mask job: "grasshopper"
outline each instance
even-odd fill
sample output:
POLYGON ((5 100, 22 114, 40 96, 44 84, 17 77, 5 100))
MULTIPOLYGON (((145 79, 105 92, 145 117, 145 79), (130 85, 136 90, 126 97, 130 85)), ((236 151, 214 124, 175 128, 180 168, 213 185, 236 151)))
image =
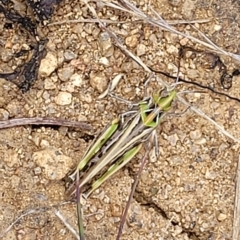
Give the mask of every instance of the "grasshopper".
POLYGON ((138 109, 131 111, 131 116, 124 120, 125 114, 121 114, 118 118, 114 119, 108 127, 103 130, 103 131, 90 146, 79 163, 76 170, 70 177, 74 180, 76 179, 76 174, 81 171, 85 172, 80 176, 79 188, 83 187, 99 174, 102 170, 106 170, 102 176, 90 185, 90 188, 82 195, 86 198, 103 183, 110 177, 130 161, 139 151, 142 147, 144 141, 145 142, 154 131, 161 121, 162 118, 171 107, 172 103, 176 96, 176 90, 171 90, 164 96, 158 93, 154 94, 150 97, 143 100, 137 104, 138 109), (110 165, 110 167, 106 167, 110 165))

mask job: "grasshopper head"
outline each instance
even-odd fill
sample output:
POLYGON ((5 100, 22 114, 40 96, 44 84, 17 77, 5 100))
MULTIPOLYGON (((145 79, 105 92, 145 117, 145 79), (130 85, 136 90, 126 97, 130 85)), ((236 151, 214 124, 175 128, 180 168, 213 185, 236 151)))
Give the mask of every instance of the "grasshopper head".
POLYGON ((176 92, 177 91, 173 90, 166 92, 166 90, 164 89, 157 93, 153 93, 153 102, 160 107, 163 111, 167 111, 170 108, 173 101, 176 97, 176 92))

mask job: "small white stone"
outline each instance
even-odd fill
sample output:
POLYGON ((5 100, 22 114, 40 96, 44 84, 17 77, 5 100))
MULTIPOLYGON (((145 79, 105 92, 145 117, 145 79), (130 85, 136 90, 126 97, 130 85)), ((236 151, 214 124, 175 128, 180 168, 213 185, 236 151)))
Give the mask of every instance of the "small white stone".
POLYGON ((201 137, 201 138, 194 141, 195 144, 200 145, 206 144, 207 140, 206 142, 206 138, 201 137))
POLYGON ((178 48, 172 45, 171 45, 167 48, 167 52, 171 54, 178 54, 178 48))
POLYGON ((220 221, 224 221, 227 217, 227 215, 222 213, 220 213, 217 218, 219 222, 220 221))
POLYGON ((43 148, 49 147, 50 145, 50 144, 47 140, 43 139, 40 141, 40 146, 43 148))
POLYGON ((137 56, 141 56, 145 54, 146 52, 146 46, 143 44, 138 44, 137 47, 137 56))
POLYGON ((69 50, 66 50, 64 53, 64 58, 66 61, 70 61, 70 60, 78 58, 77 57, 77 53, 76 55, 73 51, 69 50))
POLYGON ((114 51, 114 48, 110 37, 108 33, 106 32, 104 32, 100 34, 99 39, 99 45, 103 56, 108 57, 112 56, 114 51))
POLYGON ((208 169, 207 169, 205 174, 205 178, 211 180, 213 180, 219 175, 215 172, 211 171, 208 169))
POLYGON ((41 174, 41 168, 40 167, 36 167, 35 169, 34 167, 34 171, 35 175, 37 175, 41 174))
POLYGON ((190 133, 190 137, 192 140, 196 140, 201 138, 202 134, 200 130, 196 129, 198 130, 192 131, 190 133))
POLYGON ((60 93, 56 96, 55 100, 56 104, 61 105, 69 105, 72 101, 72 94, 67 92, 58 92, 60 93))
POLYGON ((57 68, 58 66, 57 61, 57 57, 52 52, 48 52, 46 56, 41 62, 39 69, 39 75, 43 77, 45 77, 50 76, 52 72, 54 72, 57 68))
POLYGON ((0 120, 8 120, 9 116, 9 112, 7 110, 0 108, 0 120))
POLYGON ((56 88, 56 86, 54 82, 53 83, 52 79, 48 78, 46 78, 44 82, 44 88, 47 90, 52 90, 56 88))
POLYGON ((222 28, 222 26, 220 25, 214 25, 214 30, 217 31, 221 30, 222 28))
POLYGON ((177 142, 179 139, 177 134, 173 134, 173 135, 168 136, 168 141, 170 142, 171 146, 176 146, 177 142))
POLYGON ((125 39, 125 43, 128 47, 132 47, 132 48, 137 46, 138 42, 138 38, 137 35, 131 35, 133 36, 129 36, 125 39))
POLYGON ((70 80, 74 86, 79 87, 81 86, 83 81, 82 80, 82 76, 80 74, 74 73, 70 78, 70 80))
POLYGON ((108 82, 107 81, 106 77, 103 73, 99 72, 91 72, 90 77, 90 85, 100 93, 104 92, 106 90, 108 82))
POLYGON ((73 75, 74 69, 70 67, 65 67, 63 68, 62 68, 58 70, 58 76, 62 82, 63 80, 64 82, 69 80, 72 75, 73 75))
POLYGON ((99 59, 99 63, 105 66, 109 66, 109 61, 106 57, 102 57, 99 59))

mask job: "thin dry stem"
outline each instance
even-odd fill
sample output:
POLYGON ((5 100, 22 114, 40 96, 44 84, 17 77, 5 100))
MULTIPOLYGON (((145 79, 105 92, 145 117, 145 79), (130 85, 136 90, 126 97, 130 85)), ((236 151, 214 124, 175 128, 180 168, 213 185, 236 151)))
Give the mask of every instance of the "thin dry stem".
MULTIPOLYGON (((33 209, 30 209, 23 213, 12 222, 5 230, 0 233, 0 239, 4 237, 12 228, 13 226, 23 218, 29 215, 34 214, 35 214, 52 210, 54 210, 54 212, 63 222, 68 229, 72 232, 71 229, 73 229, 70 225, 68 227, 65 223, 67 222, 63 219, 65 219, 56 208, 57 207, 65 205, 71 203, 70 201, 65 201, 67 202, 63 202, 57 205, 46 207, 41 207, 33 209)), ((74 229, 73 233, 75 235, 74 231, 76 232, 74 229)))
MULTIPOLYGON (((185 37, 210 49, 219 54, 221 54, 229 56, 238 61, 240 61, 240 55, 225 51, 212 42, 209 38, 201 32, 201 31, 194 27, 206 41, 203 41, 186 33, 180 32, 174 28, 157 13, 152 9, 151 9, 157 18, 157 19, 148 16, 139 9, 132 4, 126 0, 122 0, 117 3, 107 2, 101 2, 101 4, 106 6, 120 10, 131 14, 139 19, 141 19, 147 23, 160 28, 163 30, 171 32, 171 33, 185 37)), ((185 23, 191 25, 191 21, 185 21, 185 23)), ((88 0, 84 0, 85 3, 88 0)))
POLYGON ((56 208, 54 212, 55 214, 62 222, 73 235, 74 235, 76 239, 80 240, 78 232, 74 229, 64 216, 63 216, 56 208))
POLYGON ((36 117, 34 118, 18 118, 0 121, 0 129, 13 127, 27 125, 48 125, 63 126, 79 128, 82 130, 86 130, 88 131, 92 130, 92 127, 88 124, 84 122, 79 121, 71 121, 62 119, 44 118, 40 117, 36 117))
POLYGON ((145 153, 140 166, 137 174, 134 180, 134 182, 132 186, 131 192, 128 199, 127 203, 121 218, 120 225, 118 230, 118 234, 117 235, 116 240, 120 240, 120 238, 122 234, 123 227, 126 220, 127 214, 128 211, 134 194, 142 172, 147 160, 147 155, 149 154, 150 150, 148 149, 145 153))
MULTIPOLYGON (((55 22, 49 23, 48 26, 52 26, 66 24, 86 23, 96 23, 100 22, 96 19, 85 19, 67 20, 66 18, 66 20, 55 22)), ((206 23, 212 20, 210 19, 199 19, 195 20, 188 21, 184 20, 167 20, 167 23, 171 25, 189 24, 200 23, 206 23)), ((120 24, 127 23, 130 21, 117 21, 106 19, 99 19, 102 23, 113 24, 120 24)), ((137 21, 139 21, 138 19, 137 21)), ((142 21, 141 19, 140 21, 142 21)), ((131 23, 133 23, 132 21, 131 23)))
POLYGON ((232 239, 235 240, 235 239, 238 240, 240 239, 240 205, 240 156, 239 154, 238 162, 236 178, 235 187, 236 192, 235 195, 234 211, 233 228, 233 232, 232 239))
POLYGON ((38 213, 47 211, 51 209, 52 208, 42 207, 40 208, 27 210, 26 212, 22 214, 13 221, 4 231, 0 233, 0 239, 4 237, 11 229, 14 225, 24 217, 29 215, 38 213))
POLYGON ((181 97, 178 94, 177 98, 183 103, 187 106, 193 111, 199 115, 204 118, 212 124, 224 135, 228 137, 234 141, 238 143, 240 143, 240 139, 236 138, 230 133, 227 131, 220 125, 208 116, 201 110, 192 105, 186 101, 181 97))

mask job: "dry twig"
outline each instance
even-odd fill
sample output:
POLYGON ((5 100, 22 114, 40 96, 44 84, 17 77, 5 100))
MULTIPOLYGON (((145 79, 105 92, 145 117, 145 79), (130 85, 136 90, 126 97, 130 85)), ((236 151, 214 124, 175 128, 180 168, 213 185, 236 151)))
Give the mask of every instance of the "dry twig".
POLYGON ((48 207, 39 207, 41 208, 31 209, 26 211, 26 212, 22 214, 13 221, 4 231, 0 233, 0 239, 4 237, 11 229, 13 226, 23 218, 26 216, 33 214, 34 214, 47 211, 51 209, 48 207))
POLYGON ((232 239, 235 240, 239 240, 240 238, 240 156, 239 154, 238 162, 236 178, 235 183, 235 192, 236 190, 235 196, 234 211, 233 228, 233 232, 232 239))
POLYGON ((118 230, 118 234, 117 235, 116 240, 120 240, 120 238, 122 234, 123 227, 126 220, 127 214, 128 211, 134 194, 138 183, 142 172, 145 165, 147 161, 147 157, 150 151, 149 148, 145 153, 140 166, 136 178, 135 176, 134 182, 131 189, 131 193, 130 194, 126 205, 123 213, 121 218, 120 225, 118 230))
POLYGON ((44 118, 40 117, 36 117, 32 118, 18 118, 0 121, 0 129, 8 128, 13 127, 27 125, 48 125, 63 126, 79 128, 82 130, 88 131, 92 130, 92 127, 88 124, 86 122, 65 120, 63 119, 44 118))

